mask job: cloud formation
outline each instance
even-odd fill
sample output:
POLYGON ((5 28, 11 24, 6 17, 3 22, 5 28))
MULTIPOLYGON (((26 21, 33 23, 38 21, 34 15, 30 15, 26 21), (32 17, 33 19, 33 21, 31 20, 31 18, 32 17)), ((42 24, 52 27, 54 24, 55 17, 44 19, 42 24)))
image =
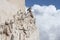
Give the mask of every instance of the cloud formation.
POLYGON ((60 9, 58 9, 53 5, 45 6, 41 6, 36 4, 32 6, 32 11, 36 18, 36 24, 38 27, 40 31, 40 40, 60 40, 60 9))

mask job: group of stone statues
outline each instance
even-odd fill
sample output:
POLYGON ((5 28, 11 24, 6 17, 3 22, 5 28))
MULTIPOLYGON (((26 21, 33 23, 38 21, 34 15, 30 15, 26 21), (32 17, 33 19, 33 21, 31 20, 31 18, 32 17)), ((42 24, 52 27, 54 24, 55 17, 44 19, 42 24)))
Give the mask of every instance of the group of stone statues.
POLYGON ((22 12, 20 11, 22 10, 17 11, 17 14, 13 15, 13 19, 7 19, 4 23, 0 24, 0 40, 28 40, 28 39, 30 36, 35 30, 36 29, 35 24, 35 20, 34 16, 33 16, 31 11, 29 7, 27 14, 22 12))

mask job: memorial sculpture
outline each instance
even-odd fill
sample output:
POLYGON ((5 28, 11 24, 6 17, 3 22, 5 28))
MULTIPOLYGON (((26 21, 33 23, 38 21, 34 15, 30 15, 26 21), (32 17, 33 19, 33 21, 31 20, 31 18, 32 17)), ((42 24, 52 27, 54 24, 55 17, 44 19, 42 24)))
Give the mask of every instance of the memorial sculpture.
POLYGON ((0 0, 1 3, 0 4, 1 4, 0 9, 0 40, 39 40, 39 32, 37 28, 35 23, 35 19, 30 8, 29 7, 27 14, 25 11, 25 0, 0 0))

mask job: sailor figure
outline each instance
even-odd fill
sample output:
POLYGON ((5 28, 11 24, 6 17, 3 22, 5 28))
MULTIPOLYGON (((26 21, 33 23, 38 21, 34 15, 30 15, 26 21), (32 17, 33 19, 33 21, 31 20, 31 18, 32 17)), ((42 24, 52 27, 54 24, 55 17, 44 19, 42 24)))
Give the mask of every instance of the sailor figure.
POLYGON ((29 12, 31 17, 33 18, 33 13, 32 15, 31 7, 26 10, 29 12))

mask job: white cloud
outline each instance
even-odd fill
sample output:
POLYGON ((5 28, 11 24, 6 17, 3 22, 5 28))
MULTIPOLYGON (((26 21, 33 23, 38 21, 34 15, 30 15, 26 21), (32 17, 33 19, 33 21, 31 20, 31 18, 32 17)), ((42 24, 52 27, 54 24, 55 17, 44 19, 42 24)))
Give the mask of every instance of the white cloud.
POLYGON ((41 40, 45 40, 46 39, 46 40, 59 40, 60 38, 57 37, 60 37, 60 36, 58 36, 58 33, 59 33, 59 35, 60 35, 60 30, 59 29, 60 29, 60 9, 57 10, 56 7, 54 5, 49 5, 49 6, 40 6, 40 5, 36 5, 36 4, 32 6, 32 11, 33 13, 36 16, 36 23, 40 30, 40 33, 41 33, 41 40), (44 38, 44 36, 46 36, 46 38, 44 38), (49 38, 47 38, 48 36, 49 38), (46 34, 44 35, 44 34, 46 34), (59 29, 58 28, 59 28, 59 29), (58 30, 59 30, 59 31, 58 30), (47 34, 47 35, 46 35, 47 34), (51 34, 52 34, 52 35, 51 34), (43 38, 42 38, 43 37, 43 38))

